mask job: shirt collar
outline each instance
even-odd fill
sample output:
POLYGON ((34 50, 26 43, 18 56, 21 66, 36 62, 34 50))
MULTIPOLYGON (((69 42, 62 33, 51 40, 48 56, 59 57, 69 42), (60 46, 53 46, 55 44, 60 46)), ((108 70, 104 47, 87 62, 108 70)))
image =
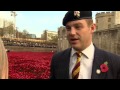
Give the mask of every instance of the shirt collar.
POLYGON ((94 51, 94 46, 92 42, 91 41, 90 47, 89 45, 88 47, 81 52, 88 58, 92 58, 94 51))
MULTIPOLYGON (((91 42, 90 46, 89 46, 81 52, 88 58, 92 58, 92 56, 94 52, 94 46, 92 42, 91 42)), ((72 48, 71 54, 71 58, 77 51, 76 50, 72 48)))
POLYGON ((74 48, 72 48, 71 55, 71 57, 77 52, 74 48))

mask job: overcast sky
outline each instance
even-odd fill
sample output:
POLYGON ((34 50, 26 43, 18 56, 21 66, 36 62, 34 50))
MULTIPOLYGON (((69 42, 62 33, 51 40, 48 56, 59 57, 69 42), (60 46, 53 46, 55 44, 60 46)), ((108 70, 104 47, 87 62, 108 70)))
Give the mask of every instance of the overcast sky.
MULTIPOLYGON (((39 37, 40 37, 44 30, 56 31, 58 30, 58 27, 62 26, 62 20, 64 16, 67 11, 16 11, 17 16, 16 17, 16 27, 17 27, 19 31, 23 31, 25 29, 31 34, 36 34, 38 38, 39 37)), ((0 11, 0 17, 6 18, 10 20, 14 19, 13 18, 10 14, 11 14, 10 11, 0 11)), ((95 22, 95 16, 97 12, 104 12, 102 11, 93 11, 93 17, 95 22)))

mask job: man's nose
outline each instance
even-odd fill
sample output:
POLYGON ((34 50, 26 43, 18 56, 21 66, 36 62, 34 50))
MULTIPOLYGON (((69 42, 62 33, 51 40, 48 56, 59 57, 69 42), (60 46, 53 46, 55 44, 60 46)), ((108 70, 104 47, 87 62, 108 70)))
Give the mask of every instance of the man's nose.
POLYGON ((71 35, 75 35, 76 33, 76 32, 75 28, 71 28, 71 32, 70 33, 71 35))

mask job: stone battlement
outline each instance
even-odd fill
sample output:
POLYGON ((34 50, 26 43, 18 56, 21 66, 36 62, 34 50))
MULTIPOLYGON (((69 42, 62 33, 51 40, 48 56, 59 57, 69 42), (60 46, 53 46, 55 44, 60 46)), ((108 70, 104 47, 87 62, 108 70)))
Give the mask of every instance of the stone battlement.
POLYGON ((102 13, 97 13, 96 16, 96 18, 102 17, 113 16, 114 14, 114 12, 100 12, 102 13))

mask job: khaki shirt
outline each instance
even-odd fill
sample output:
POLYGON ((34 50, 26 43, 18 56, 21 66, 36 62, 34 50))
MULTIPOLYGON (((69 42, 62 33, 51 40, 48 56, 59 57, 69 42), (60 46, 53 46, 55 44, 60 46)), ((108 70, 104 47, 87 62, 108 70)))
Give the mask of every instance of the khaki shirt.
POLYGON ((6 51, 2 40, 1 39, 0 37, 0 79, 8 79, 8 59, 6 51))

